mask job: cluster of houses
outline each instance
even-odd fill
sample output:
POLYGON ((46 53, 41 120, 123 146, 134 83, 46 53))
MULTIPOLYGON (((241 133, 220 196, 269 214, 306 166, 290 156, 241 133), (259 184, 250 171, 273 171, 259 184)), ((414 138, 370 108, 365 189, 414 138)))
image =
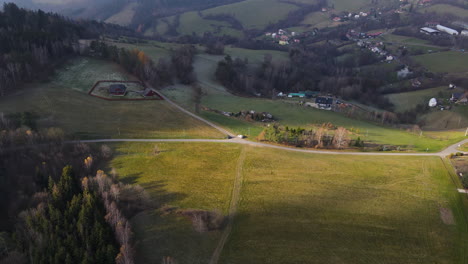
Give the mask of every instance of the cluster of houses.
POLYGON ((369 15, 369 13, 365 12, 360 12, 354 13, 348 12, 344 12, 339 15, 332 14, 331 19, 335 22, 342 22, 352 20, 354 19, 355 20, 368 17, 369 15))
POLYGON ((420 28, 420 32, 427 35, 439 35, 443 33, 455 36, 461 35, 462 36, 468 36, 468 31, 466 28, 459 31, 455 29, 438 24, 440 23, 434 22, 427 22, 425 26, 425 27, 420 28))
POLYGON ((299 43, 301 42, 300 39, 296 38, 300 35, 296 32, 290 32, 286 30, 280 29, 276 32, 269 32, 265 33, 266 36, 271 38, 278 42, 278 44, 283 45, 288 45, 294 43, 299 43))
POLYGON ((381 36, 384 33, 380 31, 376 32, 359 32, 353 29, 351 30, 349 30, 346 35, 348 39, 354 40, 371 39, 381 36))
POLYGON ((362 48, 366 48, 367 49, 378 56, 386 58, 383 60, 389 63, 395 60, 397 58, 391 54, 387 51, 383 49, 384 43, 382 42, 375 42, 365 41, 359 40, 358 42, 357 40, 357 45, 362 48))

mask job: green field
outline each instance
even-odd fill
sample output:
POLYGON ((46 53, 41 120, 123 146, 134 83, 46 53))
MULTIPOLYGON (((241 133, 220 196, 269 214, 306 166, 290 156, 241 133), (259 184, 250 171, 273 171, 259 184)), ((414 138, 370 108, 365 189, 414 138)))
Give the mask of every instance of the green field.
POLYGON ((242 32, 238 30, 232 29, 228 23, 219 21, 205 19, 199 16, 198 12, 187 12, 180 16, 180 24, 177 30, 180 34, 190 35, 194 33, 198 35, 202 35, 206 32, 212 32, 216 34, 223 35, 230 35, 236 37, 242 37, 242 32))
POLYGON ((371 7, 375 7, 375 5, 372 5, 372 0, 330 0, 332 1, 328 1, 329 6, 334 6, 334 9, 339 12, 344 11, 354 12, 358 11, 362 11, 366 12, 370 10, 371 7))
POLYGON ((447 14, 447 13, 458 16, 462 18, 468 18, 468 10, 454 6, 446 4, 437 4, 426 7, 420 9, 419 12, 435 12, 441 14, 447 14))
POLYGON ((312 27, 316 27, 320 29, 323 28, 339 25, 343 23, 332 21, 329 13, 319 12, 315 12, 308 14, 301 23, 302 24, 309 25, 312 27))
POLYGON ((454 73, 468 72, 468 53, 465 53, 453 51, 446 51, 448 52, 443 52, 428 54, 417 56, 413 56, 414 60, 422 65, 429 70, 433 72, 447 73, 454 73))
POLYGON ((416 91, 401 93, 394 94, 390 94, 386 96, 395 107, 396 112, 403 112, 414 108, 418 104, 423 104, 428 103, 431 98, 439 98, 438 93, 442 92, 445 98, 450 98, 450 91, 445 87, 438 87, 416 91))
POLYGON ((127 75, 118 65, 99 60, 84 58, 78 58, 65 65, 49 82, 30 84, 11 95, 0 99, 0 112, 8 113, 28 111, 35 112, 40 116, 39 123, 40 127, 48 127, 53 126, 62 128, 67 134, 84 138, 201 138, 222 138, 222 134, 201 122, 189 117, 164 101, 127 101, 123 102, 107 101, 87 95, 88 90, 99 80, 134 80, 133 76, 127 75))
MULTIPOLYGON (((143 143, 139 144, 123 144, 116 146, 116 156, 110 165, 117 171, 122 181, 129 183, 136 183, 145 188, 158 206, 165 205, 175 206, 184 209, 218 210, 224 214, 227 212, 239 154, 241 146, 228 144, 193 144, 183 143, 157 144, 161 153, 156 156, 152 154, 154 144, 143 143)), ((185 218, 172 215, 163 215, 157 210, 149 210, 138 215, 131 220, 137 240, 137 263, 159 263, 164 256, 170 256, 175 258, 179 264, 186 263, 207 263, 219 239, 220 231, 212 231, 200 234, 194 231, 190 222, 185 218)))
POLYGON ((221 14, 225 13, 234 15, 243 25, 245 29, 264 29, 269 23, 274 23, 286 17, 288 13, 299 8, 291 4, 283 3, 277 0, 247 0, 241 2, 220 6, 203 11, 203 15, 214 14, 221 14))
POLYGON ((128 3, 120 12, 115 14, 107 19, 106 19, 105 23, 110 23, 117 24, 123 26, 127 26, 131 24, 132 20, 135 15, 136 11, 135 10, 138 6, 139 5, 135 2, 131 3, 128 3))
POLYGON ((369 158, 355 157, 317 156, 276 151, 265 149, 249 150, 244 167, 244 183, 240 207, 231 238, 223 254, 221 263, 448 263, 466 263, 467 249, 466 198, 457 192, 449 174, 439 158, 395 158, 373 157, 371 162, 369 158))
MULTIPOLYGON (((246 157, 242 171, 244 180, 241 192, 240 207, 234 222, 234 228, 222 254, 220 263, 434 263, 465 263, 467 251, 466 199, 455 191, 458 185, 454 183, 439 157, 375 157, 320 155, 307 154, 261 148, 246 147, 246 157)), ((116 155, 110 165, 124 182, 140 184, 147 190, 157 205, 168 205, 186 208, 227 211, 238 159, 242 147, 237 145, 214 143, 158 143, 161 154, 152 155, 154 144, 127 143, 115 145, 116 155)), ((159 263, 163 256, 172 256, 179 264, 190 263, 207 263, 220 235, 219 231, 200 233, 195 232, 188 219, 170 215, 163 215, 157 210, 149 210, 134 217, 132 221, 137 241, 137 263, 159 263)))
POLYGON ((378 41, 390 42, 397 43, 401 43, 409 45, 428 44, 429 42, 425 40, 412 37, 403 36, 399 35, 390 34, 386 34, 375 39, 378 41))

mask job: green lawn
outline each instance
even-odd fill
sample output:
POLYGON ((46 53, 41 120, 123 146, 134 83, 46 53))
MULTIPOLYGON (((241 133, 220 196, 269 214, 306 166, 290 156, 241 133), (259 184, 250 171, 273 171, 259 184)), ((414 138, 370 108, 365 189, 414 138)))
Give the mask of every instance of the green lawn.
POLYGON ((445 263, 449 264, 466 263, 468 240, 466 197, 458 193, 445 167, 439 158, 352 157, 324 156, 290 153, 267 149, 249 149, 244 167, 244 181, 240 207, 231 236, 221 257, 221 263, 368 263, 445 263), (442 221, 442 210, 446 223, 442 221))
MULTIPOLYGON (((228 209, 234 178, 236 174, 236 167, 241 145, 221 144, 156 143, 161 151, 160 155, 152 155, 154 144, 140 143, 116 144, 116 155, 110 165, 117 171, 121 180, 128 183, 136 183, 145 188, 158 207, 162 205, 176 206, 183 209, 219 210, 225 215, 228 209)), ((220 231, 214 231, 203 233, 195 232, 190 222, 185 218, 172 215, 163 215, 157 210, 148 210, 131 219, 137 241, 137 263, 159 263, 164 256, 170 256, 175 258, 179 264, 186 263, 207 263, 219 239, 220 231)))
MULTIPOLYGON (((243 165, 243 183, 238 213, 234 221, 234 227, 221 256, 221 263, 415 263, 465 263, 466 257, 468 228, 466 223, 467 199, 456 192, 459 182, 454 183, 439 157, 377 157, 318 155, 251 147, 246 147, 246 159, 243 165)), ((157 143, 160 155, 152 155, 154 144, 140 143, 114 144, 115 156, 109 166, 117 171, 123 182, 139 184, 147 190, 157 206, 168 205, 184 208, 227 211, 239 156, 242 146, 217 143, 157 143)), ((131 220, 137 241, 137 263, 159 263, 164 256, 174 257, 178 264, 207 263, 220 237, 220 231, 196 233, 188 219, 171 215, 162 215, 160 211, 152 209, 141 213, 131 220)))
POLYGON ((247 0, 240 2, 208 9, 202 12, 204 15, 213 14, 220 14, 224 13, 233 14, 243 25, 245 29, 263 29, 270 23, 274 23, 286 17, 288 13, 299 8, 291 4, 283 3, 277 0, 247 0))
POLYGON ((222 134, 201 122, 190 117, 163 101, 107 101, 87 95, 87 91, 92 87, 97 80, 131 80, 135 77, 126 74, 118 65, 99 60, 79 57, 73 60, 61 70, 47 83, 38 83, 30 84, 11 95, 0 99, 0 112, 8 113, 28 111, 36 112, 40 117, 39 123, 40 127, 60 127, 69 135, 84 138, 222 138, 222 134))
POLYGON ((442 73, 449 72, 468 72, 468 53, 464 53, 455 51, 446 51, 448 52, 443 52, 421 55, 417 56, 413 56, 414 60, 433 72, 438 72, 442 73))

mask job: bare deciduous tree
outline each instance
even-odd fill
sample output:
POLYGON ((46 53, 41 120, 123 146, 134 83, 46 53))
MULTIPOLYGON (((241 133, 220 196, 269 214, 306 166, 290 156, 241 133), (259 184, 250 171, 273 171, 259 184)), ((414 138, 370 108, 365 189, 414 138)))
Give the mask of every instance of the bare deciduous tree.
POLYGON ((338 127, 333 138, 333 143, 336 149, 341 149, 348 146, 349 144, 350 139, 349 138, 349 132, 343 127, 338 127))
POLYGON ((323 146, 323 136, 325 135, 326 131, 327 130, 323 127, 321 127, 316 131, 315 136, 316 141, 317 139, 317 143, 316 147, 318 148, 322 148, 323 146))

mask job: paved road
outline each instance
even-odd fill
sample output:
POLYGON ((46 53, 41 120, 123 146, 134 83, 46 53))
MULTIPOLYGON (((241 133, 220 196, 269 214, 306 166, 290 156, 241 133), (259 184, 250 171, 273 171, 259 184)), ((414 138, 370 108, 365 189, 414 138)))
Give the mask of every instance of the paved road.
POLYGON ((101 143, 124 142, 178 142, 221 143, 228 143, 248 145, 256 147, 264 147, 289 151, 317 154, 340 155, 348 155, 371 156, 440 156, 444 157, 459 150, 457 150, 458 145, 462 145, 468 143, 468 138, 451 146, 440 152, 434 153, 411 153, 377 152, 356 152, 338 151, 318 150, 294 148, 290 147, 269 144, 265 143, 248 141, 248 140, 237 138, 232 139, 104 139, 92 140, 70 141, 66 143, 76 143, 80 142, 85 143, 101 143))

